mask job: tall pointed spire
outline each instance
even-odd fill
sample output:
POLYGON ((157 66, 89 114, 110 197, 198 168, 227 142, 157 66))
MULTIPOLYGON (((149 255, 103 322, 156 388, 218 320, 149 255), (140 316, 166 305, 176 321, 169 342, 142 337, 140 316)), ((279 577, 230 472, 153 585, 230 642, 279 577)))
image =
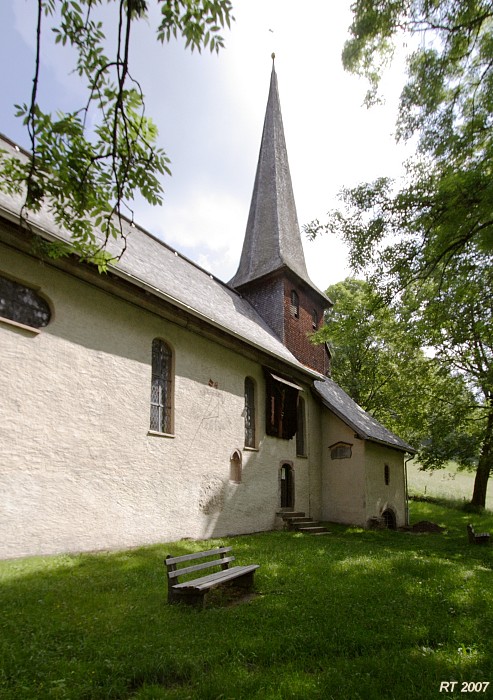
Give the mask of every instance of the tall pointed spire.
POLYGON ((231 286, 238 288, 283 268, 289 269, 315 291, 321 293, 310 280, 306 267, 299 228, 287 154, 274 61, 275 55, 271 54, 273 61, 269 93, 254 187, 244 242, 238 270, 230 282, 231 286))
POLYGON ((243 247, 238 270, 229 284, 240 292, 250 303, 296 358, 306 365, 324 374, 329 371, 330 359, 324 346, 311 344, 308 336, 322 324, 324 310, 331 305, 330 300, 310 280, 306 267, 299 228, 289 167, 281 113, 275 67, 273 62, 269 93, 254 187, 243 247))

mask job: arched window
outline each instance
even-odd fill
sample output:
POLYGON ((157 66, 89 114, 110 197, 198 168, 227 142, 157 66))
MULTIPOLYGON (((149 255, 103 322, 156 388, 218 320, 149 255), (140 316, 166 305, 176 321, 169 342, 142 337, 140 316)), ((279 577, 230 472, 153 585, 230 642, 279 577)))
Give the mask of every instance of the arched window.
POLYGON ((385 485, 389 485, 390 479, 390 469, 388 464, 385 464, 384 467, 384 479, 385 485))
POLYGON ((242 458, 240 450, 235 450, 230 458, 230 481, 237 483, 241 483, 242 479, 242 458))
POLYGON ((299 395, 297 406, 297 421, 296 444, 296 452, 297 456, 306 456, 306 443, 305 439, 306 431, 305 423, 306 419, 305 414, 305 402, 303 398, 299 395))
POLYGON ((245 447, 256 448, 256 429, 255 431, 256 415, 255 406, 256 402, 255 397, 255 383, 253 379, 249 377, 246 377, 244 385, 244 396, 245 400, 244 411, 245 443, 245 447))
POLYGON ((172 434, 172 353, 170 347, 162 340, 157 338, 152 341, 152 375, 151 390, 150 423, 150 430, 162 433, 172 434))
POLYGON ((49 306, 45 300, 33 289, 7 278, 0 276, 0 316, 17 323, 35 328, 39 328, 47 326, 51 318, 51 314, 49 306))
POLYGON ((292 289, 291 294, 291 302, 290 309, 291 313, 294 318, 299 318, 299 297, 296 291, 292 289))

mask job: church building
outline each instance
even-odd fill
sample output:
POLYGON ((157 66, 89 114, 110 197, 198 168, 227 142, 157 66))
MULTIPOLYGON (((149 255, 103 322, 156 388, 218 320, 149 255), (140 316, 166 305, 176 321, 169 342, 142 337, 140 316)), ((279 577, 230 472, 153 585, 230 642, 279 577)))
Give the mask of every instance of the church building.
MULTIPOLYGON (((69 240, 68 234, 55 226, 47 206, 31 216, 29 229, 18 222, 23 200, 0 192, 0 507, 0 558, 127 547, 190 538, 208 538, 269 530, 279 525, 281 515, 296 509, 317 520, 368 526, 376 519, 390 527, 403 526, 407 521, 405 459, 415 450, 358 407, 330 377, 330 358, 325 346, 311 344, 310 335, 319 328, 332 301, 311 282, 305 263, 291 181, 275 70, 273 66, 254 188, 238 271, 228 283, 221 281, 143 229, 123 221, 128 245, 123 257, 104 275, 74 255, 56 260, 44 258, 35 242, 69 240)), ((0 147, 16 157, 26 157, 4 136, 0 147)))

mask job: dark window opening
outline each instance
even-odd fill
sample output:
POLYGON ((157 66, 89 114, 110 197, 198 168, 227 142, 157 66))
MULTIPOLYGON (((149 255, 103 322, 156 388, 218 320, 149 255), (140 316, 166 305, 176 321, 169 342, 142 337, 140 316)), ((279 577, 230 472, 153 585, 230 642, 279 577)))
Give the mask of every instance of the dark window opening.
POLYGON ((312 312, 312 326, 313 330, 317 330, 319 321, 318 314, 316 310, 314 309, 312 312))
POLYGON ((271 436, 287 439, 293 438, 297 431, 298 411, 298 394, 301 388, 288 380, 272 374, 266 371, 266 433, 271 436))
POLYGON ((292 289, 291 294, 291 304, 290 308, 291 314, 294 318, 299 318, 299 297, 296 291, 292 289))
POLYGON ((384 467, 384 479, 385 485, 389 485, 390 479, 390 469, 388 464, 385 464, 384 467))
POLYGON ((296 449, 297 456, 306 456, 306 447, 305 438, 306 432, 305 423, 306 419, 305 412, 305 402, 303 398, 299 396, 298 398, 297 415, 296 449))
POLYGON ((172 431, 172 355, 171 350, 165 342, 159 339, 154 339, 152 343, 152 365, 150 430, 158 432, 170 434, 172 431))
POLYGON ((51 318, 51 312, 48 304, 35 290, 7 278, 0 276, 0 315, 9 320, 34 328, 39 328, 47 326, 51 318))

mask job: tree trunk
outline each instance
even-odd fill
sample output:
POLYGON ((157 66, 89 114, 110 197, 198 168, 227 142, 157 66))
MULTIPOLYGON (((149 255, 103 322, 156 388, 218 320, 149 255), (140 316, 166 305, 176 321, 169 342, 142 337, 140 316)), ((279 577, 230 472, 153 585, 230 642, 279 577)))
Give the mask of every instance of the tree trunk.
POLYGON ((471 505, 485 507, 486 501, 486 496, 488 481, 492 466, 493 450, 493 408, 491 408, 488 415, 484 438, 475 478, 473 494, 471 505))

